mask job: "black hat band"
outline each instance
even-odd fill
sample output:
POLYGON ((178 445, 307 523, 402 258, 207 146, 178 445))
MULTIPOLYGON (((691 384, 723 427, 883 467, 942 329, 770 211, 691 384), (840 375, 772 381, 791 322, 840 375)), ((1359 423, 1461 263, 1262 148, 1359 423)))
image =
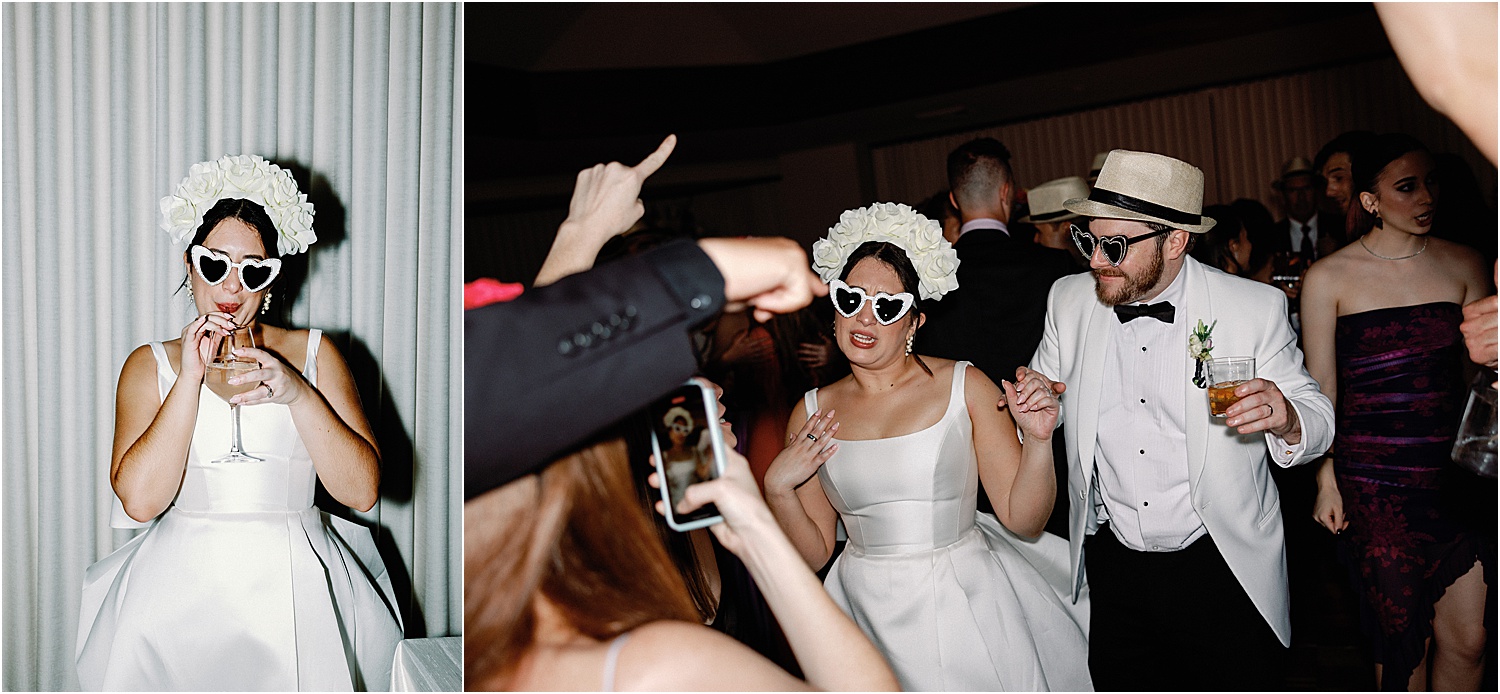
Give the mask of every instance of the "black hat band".
POLYGON ((1189 213, 1171 208, 1133 197, 1095 187, 1087 198, 1091 201, 1120 208, 1177 223, 1196 226, 1202 224, 1202 215, 1189 213))

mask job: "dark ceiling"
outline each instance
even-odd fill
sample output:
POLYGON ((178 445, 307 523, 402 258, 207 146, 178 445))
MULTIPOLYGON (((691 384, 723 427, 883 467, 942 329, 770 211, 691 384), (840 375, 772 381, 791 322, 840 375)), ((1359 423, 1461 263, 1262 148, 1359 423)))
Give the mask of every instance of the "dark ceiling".
POLYGON ((917 4, 823 3, 789 4, 552 4, 468 3, 466 13, 466 178, 472 182, 553 179, 602 160, 638 158, 671 131, 682 137, 674 165, 772 158, 783 152, 851 141, 874 143, 931 136, 1170 92, 1391 54, 1372 6, 1366 3, 1201 4, 1197 3, 917 4), (1130 66, 1154 65, 1147 75, 1130 66))

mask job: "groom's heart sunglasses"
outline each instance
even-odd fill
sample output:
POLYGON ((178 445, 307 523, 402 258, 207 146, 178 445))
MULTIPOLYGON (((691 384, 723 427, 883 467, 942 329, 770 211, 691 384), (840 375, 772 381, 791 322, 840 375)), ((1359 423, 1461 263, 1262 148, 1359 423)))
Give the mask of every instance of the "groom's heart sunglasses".
POLYGON ((876 320, 882 325, 890 325, 903 317, 911 308, 914 302, 914 296, 908 292, 891 295, 884 292, 879 292, 872 296, 866 294, 865 289, 850 286, 838 279, 830 281, 830 295, 837 311, 846 318, 852 318, 859 313, 866 302, 871 302, 876 320))
POLYGON ((204 281, 211 285, 218 285, 227 278, 231 269, 238 269, 242 286, 249 292, 258 292, 267 287, 277 276, 281 268, 281 259, 247 259, 239 263, 233 263, 229 255, 197 245, 193 245, 190 254, 193 267, 204 281))
POLYGON ((1071 236, 1076 246, 1086 259, 1092 257, 1096 246, 1102 252, 1106 260, 1113 266, 1118 267, 1125 258, 1131 243, 1150 239, 1170 232, 1172 229, 1164 229, 1133 237, 1118 235, 1097 237, 1075 225, 1070 225, 1071 236))

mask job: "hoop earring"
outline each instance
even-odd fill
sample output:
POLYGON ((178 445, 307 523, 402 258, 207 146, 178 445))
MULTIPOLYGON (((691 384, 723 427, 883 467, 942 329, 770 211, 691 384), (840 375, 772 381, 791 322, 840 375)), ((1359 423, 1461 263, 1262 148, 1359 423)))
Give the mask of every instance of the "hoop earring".
POLYGON ((914 332, 909 335, 906 346, 906 355, 911 355, 913 351, 915 333, 914 332))
POLYGON ((263 303, 260 312, 261 315, 265 315, 268 313, 272 299, 272 293, 268 290, 263 299, 263 303))

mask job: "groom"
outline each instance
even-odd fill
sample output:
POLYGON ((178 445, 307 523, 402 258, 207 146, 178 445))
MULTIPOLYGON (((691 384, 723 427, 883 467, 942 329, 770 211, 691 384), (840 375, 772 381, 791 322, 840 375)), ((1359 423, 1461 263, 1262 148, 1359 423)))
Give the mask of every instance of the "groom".
POLYGON ((1203 172, 1184 162, 1157 154, 1117 150, 1111 152, 1089 197, 1067 200, 1066 209, 1091 218, 1090 231, 1073 234, 1092 271, 1056 281, 1049 296, 1045 332, 1029 368, 1067 385, 1061 402, 1067 452, 1071 566, 1075 601, 1086 574, 1091 597, 1090 669, 1098 690, 1208 690, 1281 688, 1279 665, 1291 637, 1282 517, 1269 463, 1287 467, 1315 460, 1332 443, 1333 409, 1306 370, 1287 318, 1285 296, 1274 287, 1235 277, 1198 263, 1186 254, 1194 234, 1206 232, 1216 222, 1202 216, 1203 172), (1240 399, 1222 420, 1210 417, 1207 392, 1196 384, 1188 337, 1200 321, 1209 331, 1212 357, 1255 357, 1258 376, 1235 389, 1240 399))

